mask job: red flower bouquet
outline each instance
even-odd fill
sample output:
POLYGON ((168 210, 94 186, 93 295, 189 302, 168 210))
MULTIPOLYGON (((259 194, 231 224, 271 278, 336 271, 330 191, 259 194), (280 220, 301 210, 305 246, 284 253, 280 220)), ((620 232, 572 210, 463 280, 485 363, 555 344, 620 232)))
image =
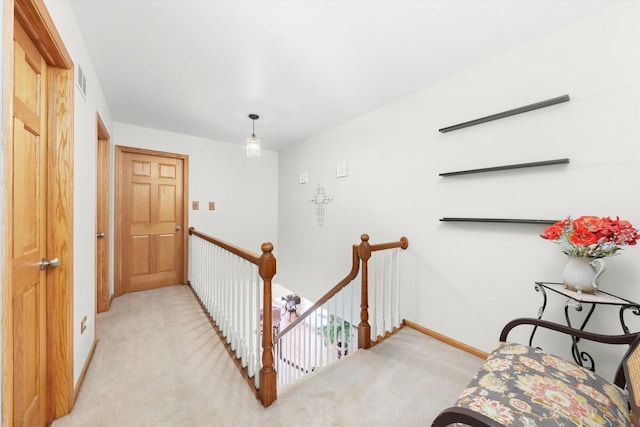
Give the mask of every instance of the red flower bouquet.
POLYGON ((608 217, 582 216, 573 220, 569 217, 557 222, 546 229, 541 237, 559 244, 565 254, 572 256, 598 258, 613 256, 626 245, 635 245, 640 238, 640 233, 627 221, 608 217))

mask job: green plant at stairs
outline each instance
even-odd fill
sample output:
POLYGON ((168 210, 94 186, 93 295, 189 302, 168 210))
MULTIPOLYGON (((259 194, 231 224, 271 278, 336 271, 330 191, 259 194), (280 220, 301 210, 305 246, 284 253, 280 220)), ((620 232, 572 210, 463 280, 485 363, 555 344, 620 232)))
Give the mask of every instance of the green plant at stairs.
POLYGON ((352 327, 351 323, 332 314, 330 314, 327 323, 318 327, 318 331, 324 338, 324 344, 326 345, 336 343, 338 358, 348 354, 348 348, 352 338, 352 327))

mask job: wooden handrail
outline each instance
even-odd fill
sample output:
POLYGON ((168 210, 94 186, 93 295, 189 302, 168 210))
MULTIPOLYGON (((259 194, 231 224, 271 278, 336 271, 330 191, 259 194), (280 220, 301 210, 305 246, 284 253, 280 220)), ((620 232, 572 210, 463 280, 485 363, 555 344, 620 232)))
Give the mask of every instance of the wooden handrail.
MULTIPOLYGON (((371 252, 389 249, 396 248, 408 249, 408 239, 403 236, 396 242, 392 242, 370 245, 371 252)), ((365 235, 368 242, 368 235, 365 234, 360 237, 363 241, 365 235)))
POLYGON ((197 231, 196 231, 194 227, 189 227, 189 234, 197 236, 234 254, 238 256, 255 265, 259 265, 261 256, 255 253, 241 248, 234 245, 212 237, 197 231))

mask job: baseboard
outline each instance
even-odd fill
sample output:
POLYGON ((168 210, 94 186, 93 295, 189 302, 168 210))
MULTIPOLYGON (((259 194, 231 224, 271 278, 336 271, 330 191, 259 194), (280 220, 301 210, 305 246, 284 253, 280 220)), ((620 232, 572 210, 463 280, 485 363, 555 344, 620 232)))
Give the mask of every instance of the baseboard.
POLYGON ((471 354, 475 356, 480 358, 485 359, 490 355, 485 352, 444 335, 413 322, 409 321, 405 319, 402 323, 406 326, 447 344, 471 354))
POLYGON ((94 341, 79 377, 78 381, 76 384, 74 391, 73 401, 71 406, 73 407, 85 377, 87 371, 95 351, 98 339, 94 339, 94 341))

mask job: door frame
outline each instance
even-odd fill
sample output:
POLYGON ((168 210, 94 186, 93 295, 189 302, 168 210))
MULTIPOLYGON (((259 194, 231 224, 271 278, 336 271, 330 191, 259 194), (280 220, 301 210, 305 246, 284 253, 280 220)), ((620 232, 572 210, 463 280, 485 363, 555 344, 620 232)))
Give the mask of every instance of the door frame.
POLYGON ((96 314, 100 312, 108 311, 110 306, 110 290, 109 281, 110 253, 109 248, 110 244, 110 221, 111 215, 109 195, 110 193, 110 155, 111 151, 110 146, 110 136, 99 114, 100 113, 96 113, 96 151, 97 155, 96 176, 96 196, 97 198, 96 233, 104 233, 102 249, 98 251, 98 243, 96 247, 96 314), (100 219, 106 223, 106 229, 99 228, 100 219), (101 198, 106 191, 106 204, 101 198), (106 270, 106 281, 103 280, 105 274, 104 270, 106 270), (100 153, 107 153, 102 158, 100 153))
MULTIPOLYGON (((183 175, 182 179, 183 191, 182 203, 183 217, 184 224, 182 225, 183 265, 183 284, 187 284, 188 272, 188 233, 185 231, 188 230, 188 178, 189 174, 188 159, 188 155, 116 145, 115 150, 116 157, 115 162, 115 212, 121 212, 121 207, 123 202, 121 189, 123 168, 123 157, 125 153, 146 155, 179 159, 183 160, 183 175)), ((114 288, 114 296, 117 297, 123 294, 122 283, 122 274, 121 267, 122 263, 120 257, 122 247, 123 225, 121 215, 115 215, 115 227, 114 251, 115 255, 114 264, 115 273, 114 288)))
POLYGON ((2 425, 12 426, 14 422, 13 310, 11 297, 13 280, 9 256, 13 240, 9 217, 13 183, 13 163, 12 140, 13 136, 14 60, 13 38, 14 28, 13 22, 14 16, 23 26, 50 67, 46 94, 48 98, 47 149, 48 186, 47 197, 47 254, 53 254, 61 260, 61 266, 47 273, 47 393, 46 404, 48 421, 69 414, 74 402, 73 363, 73 145, 73 96, 74 66, 70 56, 42 0, 3 0, 3 8, 3 107, 2 117, 3 183, 4 198, 2 202, 3 217, 2 242, 2 425))

